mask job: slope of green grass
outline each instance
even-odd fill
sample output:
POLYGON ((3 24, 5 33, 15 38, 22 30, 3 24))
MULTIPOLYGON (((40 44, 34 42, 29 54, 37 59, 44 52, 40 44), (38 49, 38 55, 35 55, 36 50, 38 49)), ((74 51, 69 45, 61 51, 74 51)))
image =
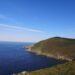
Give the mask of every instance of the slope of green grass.
POLYGON ((42 53, 51 54, 56 57, 62 56, 63 58, 67 58, 74 59, 75 57, 75 39, 62 38, 58 37, 53 37, 55 38, 52 38, 45 40, 39 42, 33 45, 35 46, 32 47, 32 51, 38 52, 42 53))
POLYGON ((61 64, 51 68, 48 68, 35 71, 29 73, 29 75, 75 75, 75 62, 73 60, 72 62, 68 62, 64 64, 61 64))
POLYGON ((15 75, 75 75, 75 61, 70 61, 72 62, 67 62, 63 64, 60 64, 50 68, 43 69, 30 72, 25 73, 25 72, 18 73, 16 74, 12 74, 15 75))

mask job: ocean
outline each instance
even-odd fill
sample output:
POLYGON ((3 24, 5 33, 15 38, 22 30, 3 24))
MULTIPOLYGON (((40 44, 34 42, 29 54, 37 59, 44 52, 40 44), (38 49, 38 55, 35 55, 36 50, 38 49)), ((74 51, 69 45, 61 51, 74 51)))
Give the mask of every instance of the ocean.
POLYGON ((27 49, 24 49, 23 46, 28 46, 34 44, 32 43, 26 43, 12 42, 0 42, 0 75, 12 75, 13 73, 17 73, 23 71, 30 71, 46 68, 51 67, 57 64, 61 64, 65 62, 61 60, 58 60, 51 58, 46 57, 41 55, 37 55, 33 53, 28 52, 27 49))

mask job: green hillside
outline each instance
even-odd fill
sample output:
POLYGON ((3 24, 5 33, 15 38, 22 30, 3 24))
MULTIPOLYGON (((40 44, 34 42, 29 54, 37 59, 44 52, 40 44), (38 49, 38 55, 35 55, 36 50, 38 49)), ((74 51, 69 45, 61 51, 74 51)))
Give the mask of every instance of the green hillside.
POLYGON ((68 62, 64 64, 61 64, 51 68, 43 69, 35 71, 29 73, 29 75, 75 75, 75 62, 73 60, 72 62, 68 62))
POLYGON ((19 73, 15 74, 12 75, 75 75, 75 61, 70 61, 72 62, 67 62, 67 63, 54 66, 54 67, 43 69, 30 72, 26 72, 28 73, 24 72, 19 73))
POLYGON ((63 38, 59 37, 55 37, 53 38, 52 38, 45 40, 39 42, 35 44, 34 45, 31 50, 33 52, 40 54, 46 55, 52 57, 59 58, 57 59, 61 59, 72 60, 70 59, 74 60, 75 58, 75 39, 63 38))

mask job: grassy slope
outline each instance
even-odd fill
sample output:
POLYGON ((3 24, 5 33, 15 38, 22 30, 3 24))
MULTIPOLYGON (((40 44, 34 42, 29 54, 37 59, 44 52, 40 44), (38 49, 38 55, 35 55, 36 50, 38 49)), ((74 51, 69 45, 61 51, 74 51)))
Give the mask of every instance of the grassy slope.
POLYGON ((32 47, 32 51, 36 51, 36 52, 40 51, 42 53, 51 54, 55 56, 55 57, 58 56, 65 56, 67 58, 75 58, 75 39, 70 39, 57 37, 53 37, 55 38, 46 39, 48 40, 41 41, 33 45, 35 46, 32 47))
POLYGON ((43 69, 35 71, 29 73, 29 75, 75 75, 75 62, 73 60, 72 62, 64 63, 66 64, 61 64, 51 68, 43 69))
POLYGON ((26 73, 26 74, 23 72, 16 74, 12 74, 15 75, 75 75, 75 61, 70 61, 72 62, 68 62, 64 64, 60 64, 55 66, 51 68, 48 68, 34 71, 26 73))

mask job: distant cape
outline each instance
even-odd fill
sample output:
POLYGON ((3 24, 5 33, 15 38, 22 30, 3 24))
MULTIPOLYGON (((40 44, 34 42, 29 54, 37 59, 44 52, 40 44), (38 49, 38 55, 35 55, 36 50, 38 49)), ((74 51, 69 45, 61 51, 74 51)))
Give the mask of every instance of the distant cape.
POLYGON ((49 57, 51 57, 59 59, 67 60, 71 61, 75 59, 75 39, 68 38, 60 37, 54 37, 47 39, 39 42, 35 44, 31 47, 28 47, 31 49, 28 51, 34 52, 38 54, 45 55, 49 57))

